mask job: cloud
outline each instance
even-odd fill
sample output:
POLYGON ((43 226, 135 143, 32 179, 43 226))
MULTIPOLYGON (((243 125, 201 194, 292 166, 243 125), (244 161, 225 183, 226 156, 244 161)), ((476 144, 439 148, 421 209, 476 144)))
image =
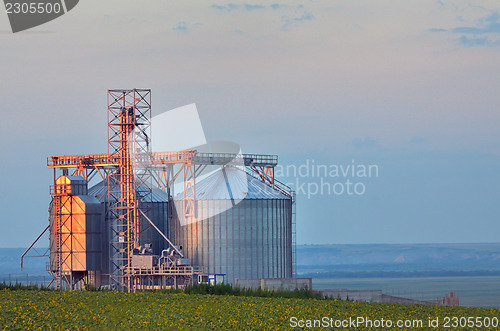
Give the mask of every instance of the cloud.
POLYGON ((483 46, 490 46, 494 44, 499 44, 491 41, 487 38, 470 38, 465 36, 461 36, 458 40, 459 43, 466 47, 483 46))
POLYGON ((312 13, 308 12, 302 14, 302 16, 295 18, 295 21, 298 23, 304 21, 311 20, 315 19, 314 15, 312 13))
POLYGON ((230 4, 222 5, 218 5, 214 4, 210 6, 211 8, 222 11, 229 12, 236 10, 243 9, 248 11, 261 10, 266 8, 265 6, 257 4, 240 4, 228 3, 230 4))
POLYGON ((482 27, 458 27, 451 30, 455 33, 466 34, 483 34, 496 33, 500 33, 500 23, 491 23, 486 25, 482 27))
POLYGON ((275 10, 282 9, 292 8, 290 7, 292 6, 281 4, 271 4, 269 7, 275 10))
POLYGON ((189 32, 189 27, 187 23, 183 21, 181 21, 177 23, 173 28, 174 31, 185 33, 189 32))
POLYGON ((448 31, 446 29, 438 28, 432 28, 427 30, 430 32, 444 32, 448 31))
POLYGON ((466 47, 483 46, 500 46, 500 14, 496 11, 487 16, 476 20, 476 24, 472 26, 462 26, 451 29, 451 32, 457 34, 462 35, 457 40, 458 43, 466 47))
POLYGON ((495 11, 488 16, 478 19, 475 26, 465 26, 454 28, 452 31, 456 33, 465 34, 477 34, 496 33, 500 33, 500 17, 499 12, 495 11))
POLYGON ((242 7, 249 11, 256 10, 265 9, 265 6, 261 5, 255 5, 247 4, 243 4, 242 7))
POLYGON ((182 33, 186 33, 190 32, 193 28, 197 28, 202 26, 203 25, 202 23, 198 23, 190 24, 184 21, 180 21, 172 28, 174 31, 182 33))
POLYGON ((288 30, 292 27, 296 26, 301 23, 305 21, 310 21, 315 19, 315 16, 310 12, 306 11, 295 15, 286 15, 282 16, 283 25, 282 28, 284 30, 288 30))
POLYGON ((483 19, 486 22, 498 22, 500 18, 500 16, 498 12, 497 11, 493 13, 489 16, 483 19))
POLYGON ((224 5, 214 4, 210 5, 210 8, 223 12, 244 11, 250 12, 255 11, 260 11, 270 9, 277 12, 282 10, 285 14, 281 16, 282 30, 286 31, 302 22, 307 21, 314 20, 315 16, 311 12, 306 10, 303 4, 293 5, 273 3, 269 5, 255 4, 250 4, 246 3, 242 4, 229 3, 224 5))
POLYGON ((235 4, 219 5, 214 5, 216 4, 209 6, 213 9, 214 9, 222 11, 231 11, 235 10, 239 8, 239 6, 235 4))
POLYGON ((229 12, 237 10, 244 10, 248 11, 263 10, 269 8, 273 10, 277 10, 296 9, 301 10, 305 7, 300 4, 295 6, 284 4, 279 4, 275 3, 268 6, 260 4, 241 4, 229 3, 225 5, 220 5, 214 4, 209 7, 220 11, 229 12))

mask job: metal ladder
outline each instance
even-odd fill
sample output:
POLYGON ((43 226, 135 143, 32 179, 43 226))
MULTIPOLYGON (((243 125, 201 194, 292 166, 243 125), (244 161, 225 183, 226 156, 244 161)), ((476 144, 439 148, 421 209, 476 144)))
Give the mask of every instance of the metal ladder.
POLYGON ((56 264, 55 281, 55 285, 56 289, 61 289, 61 273, 62 263, 61 258, 62 251, 61 224, 61 195, 57 195, 56 192, 53 198, 52 213, 54 227, 53 227, 55 242, 56 240, 56 250, 55 254, 56 264))

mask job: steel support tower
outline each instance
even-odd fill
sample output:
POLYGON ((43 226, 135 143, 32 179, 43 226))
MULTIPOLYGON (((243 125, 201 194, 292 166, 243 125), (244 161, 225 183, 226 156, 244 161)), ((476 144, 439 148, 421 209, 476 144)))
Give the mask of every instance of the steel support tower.
POLYGON ((133 90, 108 90, 108 155, 112 158, 116 158, 118 166, 110 168, 108 172, 109 217, 111 224, 110 254, 111 260, 111 278, 114 285, 121 289, 132 290, 132 251, 139 246, 140 218, 139 208, 144 207, 143 200, 151 197, 151 186, 147 163, 150 158, 150 142, 151 90, 131 89, 133 90))

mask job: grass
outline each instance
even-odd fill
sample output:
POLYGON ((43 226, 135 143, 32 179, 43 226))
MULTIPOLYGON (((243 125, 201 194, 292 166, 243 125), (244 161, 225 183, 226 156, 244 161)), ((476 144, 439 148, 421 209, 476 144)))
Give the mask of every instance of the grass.
POLYGON ((9 290, 53 290, 44 286, 39 286, 38 284, 28 285, 27 285, 17 282, 13 284, 9 283, 8 285, 4 280, 0 285, 0 290, 8 289, 9 290))
POLYGON ((271 297, 253 296, 245 296, 245 291, 238 292, 228 288, 218 288, 200 287, 186 291, 188 293, 161 292, 123 293, 111 291, 44 291, 35 289, 27 290, 17 288, 0 290, 0 330, 25 329, 57 330, 76 329, 106 330, 113 329, 166 329, 170 330, 189 329, 239 330, 244 329, 266 330, 273 329, 289 329, 292 321, 311 321, 325 318, 340 321, 362 317, 373 320, 388 319, 395 322, 399 320, 421 320, 424 327, 412 328, 416 330, 429 329, 428 320, 437 318, 442 328, 445 317, 463 317, 500 318, 500 310, 460 307, 448 307, 368 303, 347 301, 327 300, 316 298, 291 298, 268 293, 262 294, 271 297), (217 291, 221 295, 210 295, 195 293, 217 291), (225 291, 233 293, 221 293, 225 291))
MULTIPOLYGON (((188 285, 184 290, 176 289, 162 290, 158 292, 169 293, 202 294, 209 295, 226 295, 252 297, 270 297, 293 298, 305 298, 328 299, 319 293, 315 293, 308 289, 299 289, 291 291, 282 289, 274 290, 269 290, 238 288, 234 288, 229 284, 218 284, 214 285, 204 284, 188 285)), ((3 283, 0 283, 0 290, 6 289, 11 290, 54 290, 54 288, 49 288, 37 285, 25 285, 17 282, 13 284, 8 284, 4 281, 3 283)), ((105 289, 91 285, 85 285, 85 291, 106 291, 105 289)))
POLYGON ((187 294, 198 294, 221 295, 226 295, 250 297, 262 297, 297 298, 307 299, 310 298, 323 299, 323 296, 319 293, 313 293, 312 290, 306 289, 299 289, 292 291, 284 290, 280 289, 276 290, 249 289, 243 288, 234 288, 229 284, 218 284, 214 285, 202 284, 189 286, 183 292, 187 294))

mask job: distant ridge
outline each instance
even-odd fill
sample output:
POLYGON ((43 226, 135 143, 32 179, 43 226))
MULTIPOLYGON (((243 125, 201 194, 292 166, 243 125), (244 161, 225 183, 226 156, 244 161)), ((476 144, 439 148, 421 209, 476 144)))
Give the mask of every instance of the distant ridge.
POLYGON ((483 276, 494 275, 500 275, 500 243, 483 243, 473 244, 468 243, 464 244, 361 244, 343 245, 339 244, 325 245, 297 245, 297 270, 299 274, 320 277, 369 277, 385 277, 389 275, 404 277, 419 277, 461 275, 466 276, 479 275, 483 276))
MULTIPOLYGON (((461 275, 467 276, 478 275, 484 276, 493 275, 500 275, 500 243, 483 243, 473 244, 467 243, 465 244, 340 244, 318 245, 297 245, 297 271, 299 275, 307 275, 317 277, 384 277, 389 274, 398 277, 419 277, 461 275)), ((28 257, 25 261, 25 267, 22 272, 19 265, 20 257, 26 248, 0 248, 0 275, 10 274, 27 273, 31 275, 47 275, 45 269, 48 258, 28 257)), ((44 252, 46 248, 38 248, 39 251, 44 252)))

